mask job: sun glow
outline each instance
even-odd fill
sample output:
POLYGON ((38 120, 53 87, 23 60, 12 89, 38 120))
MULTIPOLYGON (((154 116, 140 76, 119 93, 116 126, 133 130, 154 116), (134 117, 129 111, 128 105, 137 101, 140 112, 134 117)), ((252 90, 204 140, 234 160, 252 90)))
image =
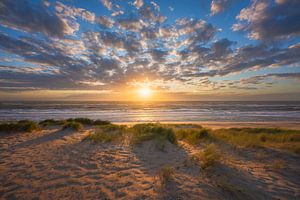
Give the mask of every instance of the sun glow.
POLYGON ((144 98, 150 98, 152 96, 153 90, 152 92, 151 88, 145 86, 141 88, 138 90, 139 95, 144 98))

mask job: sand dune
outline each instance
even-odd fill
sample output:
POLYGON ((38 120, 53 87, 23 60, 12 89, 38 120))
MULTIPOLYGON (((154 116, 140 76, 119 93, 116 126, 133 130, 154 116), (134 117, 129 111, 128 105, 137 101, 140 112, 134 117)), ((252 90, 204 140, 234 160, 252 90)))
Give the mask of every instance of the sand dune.
POLYGON ((209 170, 202 170, 195 162, 188 162, 192 156, 202 145, 195 147, 181 141, 178 147, 168 142, 163 152, 155 148, 153 142, 148 141, 134 147, 125 140, 121 143, 94 144, 84 139, 93 129, 76 132, 69 130, 62 131, 58 129, 39 131, 31 133, 20 133, 1 136, 0 143, 0 199, 122 199, 300 199, 300 169, 299 156, 289 153, 263 149, 249 150, 238 150, 226 145, 222 145, 222 159, 220 164, 209 170), (168 183, 163 185, 157 175, 163 166, 170 166, 175 169, 174 176, 168 183), (272 165, 279 157, 284 166, 278 168, 272 165))

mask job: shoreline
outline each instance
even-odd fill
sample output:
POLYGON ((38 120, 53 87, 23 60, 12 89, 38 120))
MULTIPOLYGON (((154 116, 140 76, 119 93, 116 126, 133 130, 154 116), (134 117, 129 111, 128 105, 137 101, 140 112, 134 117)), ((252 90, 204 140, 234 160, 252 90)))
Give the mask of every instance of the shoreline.
MULTIPOLYGON (((241 128, 276 128, 283 129, 296 130, 300 130, 300 121, 272 121, 258 122, 250 121, 252 122, 230 121, 122 121, 124 122, 116 121, 118 122, 113 121, 109 121, 110 123, 118 125, 123 125, 132 126, 136 124, 156 123, 165 124, 191 124, 200 125, 204 127, 204 128, 215 129, 241 128)), ((23 120, 0 120, 0 123, 12 123, 17 122, 23 120)), ((26 122, 26 120, 33 121, 37 123, 44 121, 45 120, 36 120, 24 119, 26 122)), ((59 121, 68 120, 66 119, 45 119, 48 120, 54 120, 59 121)), ((73 118, 76 119, 81 119, 92 120, 94 119, 86 118, 73 118)), ((102 119, 99 121, 108 121, 102 119)), ((84 121, 83 124, 84 126, 84 121)))
MULTIPOLYGON (((166 124, 195 124, 212 129, 231 128, 279 128, 295 130, 300 130, 300 122, 296 121, 287 122, 283 121, 265 122, 223 122, 203 121, 161 121, 157 123, 166 124)), ((126 125, 131 126, 135 124, 148 123, 156 123, 155 121, 145 122, 141 122, 138 121, 134 122, 112 122, 113 124, 122 125, 126 125)))

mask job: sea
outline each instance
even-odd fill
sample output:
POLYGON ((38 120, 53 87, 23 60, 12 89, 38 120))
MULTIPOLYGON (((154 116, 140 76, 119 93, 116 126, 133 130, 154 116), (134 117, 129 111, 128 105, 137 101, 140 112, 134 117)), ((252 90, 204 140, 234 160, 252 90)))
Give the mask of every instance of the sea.
POLYGON ((0 121, 10 121, 28 119, 32 120, 55 119, 63 119, 80 117, 84 117, 94 119, 108 120, 112 122, 201 122, 274 122, 278 121, 291 122, 300 122, 300 102, 287 102, 261 101, 237 102, 229 101, 225 102, 217 101, 213 102, 195 101, 150 102, 79 102, 53 102, 55 101, 47 102, 29 102, 0 102, 0 121))

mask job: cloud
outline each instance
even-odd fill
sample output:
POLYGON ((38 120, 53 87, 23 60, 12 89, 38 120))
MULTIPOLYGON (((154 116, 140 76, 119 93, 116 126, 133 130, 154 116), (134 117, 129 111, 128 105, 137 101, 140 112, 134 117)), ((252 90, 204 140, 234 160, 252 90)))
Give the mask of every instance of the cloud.
POLYGON ((250 70, 259 69, 268 67, 272 67, 288 65, 299 63, 300 49, 300 45, 292 46, 288 48, 284 48, 282 49, 269 47, 265 45, 249 45, 244 47, 239 48, 235 53, 230 55, 226 62, 222 66, 222 68, 216 71, 214 75, 218 74, 219 75, 227 75, 227 74, 240 72, 244 70, 250 70))
POLYGON ((82 8, 77 8, 63 4, 60 2, 56 2, 56 4, 55 8, 58 13, 65 18, 70 18, 74 19, 77 17, 79 17, 84 20, 89 22, 94 23, 95 19, 95 14, 82 8))
POLYGON ((229 48, 234 44, 236 43, 234 42, 229 40, 225 38, 220 40, 219 40, 212 45, 212 49, 214 52, 214 56, 219 57, 220 57, 227 54, 232 52, 233 51, 229 48))
POLYGON ((113 9, 113 5, 111 1, 109 0, 101 0, 102 3, 108 10, 112 10, 113 9))
POLYGON ((190 19, 183 18, 176 21, 179 35, 188 35, 192 36, 188 38, 188 41, 193 42, 203 42, 208 41, 213 38, 214 35, 217 31, 218 30, 209 23, 206 23, 204 20, 190 19))
POLYGON ((117 16, 124 14, 124 12, 120 10, 119 11, 115 11, 110 15, 114 17, 117 16))
POLYGON ((214 15, 224 11, 231 3, 232 5, 233 0, 212 0, 211 5, 211 9, 210 7, 211 13, 211 15, 214 15))
POLYGON ((153 1, 149 2, 152 4, 155 9, 155 10, 160 11, 160 8, 158 4, 153 1))
POLYGON ((168 9, 172 12, 175 10, 172 6, 169 6, 168 9))
POLYGON ((300 1, 294 0, 279 0, 275 2, 270 0, 253 0, 249 7, 242 9, 237 17, 239 21, 238 23, 233 25, 233 31, 244 31, 249 33, 249 37, 253 39, 265 41, 275 41, 281 39, 285 39, 295 37, 299 37, 300 33, 300 23, 299 25, 300 17, 300 1))
POLYGON ((0 22, 2 26, 4 26, 15 29, 31 33, 35 33, 39 32, 51 36, 61 37, 68 32, 68 28, 66 23, 55 13, 50 11, 47 7, 40 3, 33 6, 29 1, 25 0, 15 1, 5 0, 0 1, 0 22))
POLYGON ((144 4, 143 0, 135 0, 133 4, 136 8, 139 8, 143 6, 144 4))
POLYGON ((14 91, 15 90, 26 90, 31 89, 29 90, 46 89, 72 89, 70 88, 77 89, 81 87, 68 76, 63 74, 58 74, 40 73, 34 72, 34 73, 24 70, 15 70, 6 66, 0 66, 0 90, 11 90, 12 87, 14 91))
POLYGON ((108 17, 104 16, 100 16, 98 17, 97 17, 95 21, 99 24, 106 28, 112 28, 115 22, 114 21, 114 20, 108 17))
POLYGON ((283 79, 300 81, 300 73, 294 72, 296 73, 275 73, 260 75, 242 79, 239 81, 237 81, 243 85, 250 85, 248 84, 256 85, 260 85, 265 84, 269 86, 272 85, 278 81, 278 79, 283 79))
POLYGON ((153 59, 154 60, 158 62, 163 62, 165 60, 165 56, 166 56, 168 52, 162 50, 156 49, 154 49, 150 51, 150 53, 153 59))
MULTIPOLYGON (((105 16, 98 16, 87 10, 66 5, 58 2, 54 8, 52 4, 37 4, 45 11, 44 15, 52 17, 54 16, 64 24, 58 34, 48 34, 52 26, 48 27, 47 33, 42 27, 34 27, 44 21, 41 12, 38 16, 42 18, 32 22, 35 26, 29 24, 30 32, 44 33, 43 37, 29 34, 11 35, 0 32, 0 52, 18 57, 14 67, 14 62, 3 61, 0 70, 0 88, 40 89, 96 89, 100 90, 118 88, 131 82, 147 79, 164 83, 178 82, 182 85, 188 85, 207 88, 207 90, 215 90, 225 88, 252 89, 257 88, 260 83, 269 83, 268 79, 281 78, 294 78, 295 74, 287 74, 262 76, 238 82, 216 82, 209 79, 213 77, 217 77, 240 73, 245 71, 289 65, 299 66, 300 48, 300 43, 287 46, 273 45, 269 43, 261 42, 249 45, 242 45, 228 39, 216 37, 219 28, 201 19, 193 18, 181 18, 172 23, 167 23, 165 18, 153 4, 145 1, 134 1, 134 6, 127 6, 132 10, 124 10, 113 1, 102 1, 111 9, 111 13, 122 11, 126 14, 111 17, 105 16), (81 24, 81 20, 88 22, 95 27, 88 29, 81 24)), ((6 12, 16 16, 9 19, 10 26, 25 31, 28 24, 20 24, 22 14, 11 10, 6 12)), ((29 5, 18 9, 30 12, 37 12, 35 6, 29 5)), ((286 5, 289 0, 276 1, 276 6, 286 5)), ((7 24, 8 18, 2 19, 1 24, 7 24)), ((10 9, 10 4, 17 6, 15 3, 5 2, 10 9)), ((25 16, 26 21, 32 17, 25 16)))
POLYGON ((125 18, 122 18, 117 21, 121 28, 131 31, 137 32, 141 30, 143 28, 143 24, 138 18, 134 17, 128 18, 129 17, 125 18))
POLYGON ((142 19, 150 20, 150 22, 155 23, 163 23, 166 19, 166 17, 157 13, 157 10, 153 10, 153 8, 149 6, 143 6, 139 11, 140 17, 144 18, 142 19))

